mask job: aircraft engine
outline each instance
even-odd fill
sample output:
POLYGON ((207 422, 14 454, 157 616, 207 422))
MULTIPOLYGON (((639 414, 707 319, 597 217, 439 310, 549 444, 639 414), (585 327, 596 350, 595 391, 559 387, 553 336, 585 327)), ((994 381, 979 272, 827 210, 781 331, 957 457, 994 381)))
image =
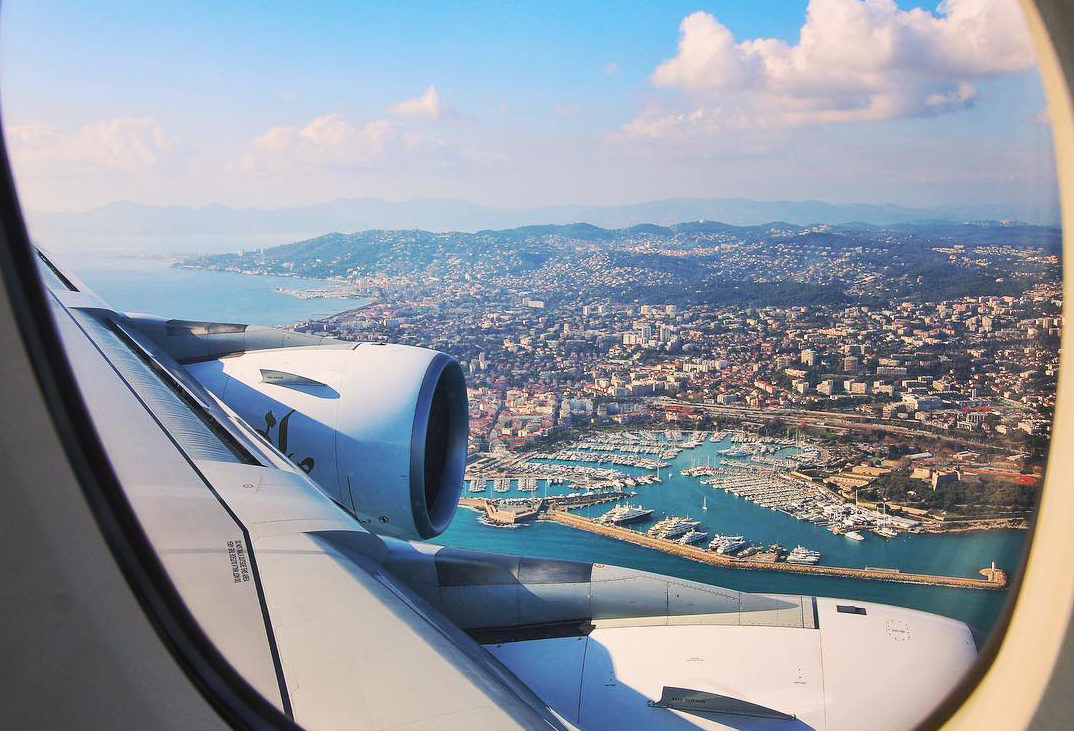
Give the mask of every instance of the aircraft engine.
POLYGON ((337 502, 353 514, 372 531, 401 538, 432 538, 448 528, 456 509, 465 470, 468 418, 465 380, 458 362, 448 355, 430 349, 365 342, 356 346, 310 346, 251 351, 186 366, 193 376, 313 478, 337 502))

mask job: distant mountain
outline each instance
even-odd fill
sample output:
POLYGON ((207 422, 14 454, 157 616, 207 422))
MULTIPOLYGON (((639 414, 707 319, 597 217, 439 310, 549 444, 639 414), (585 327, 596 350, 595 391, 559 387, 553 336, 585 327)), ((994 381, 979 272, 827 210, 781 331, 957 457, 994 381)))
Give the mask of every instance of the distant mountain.
POLYGON ((909 296, 936 301, 964 296, 1020 294, 1031 283, 1055 278, 1056 264, 1010 251, 973 262, 951 260, 949 246, 963 244, 1059 251, 1059 228, 995 222, 872 225, 851 224, 802 227, 782 222, 740 227, 721 222, 697 221, 670 226, 646 225, 611 230, 587 224, 549 224, 473 232, 434 232, 417 229, 330 233, 284 245, 240 252, 187 257, 181 265, 235 272, 376 281, 371 287, 406 290, 410 296, 471 297, 477 285, 489 295, 518 298, 519 293, 536 292, 550 302, 596 301, 776 305, 838 304, 854 300, 878 303, 909 296))
POLYGON ((334 230, 348 232, 375 229, 416 229, 465 232, 583 222, 594 227, 622 229, 634 226, 669 225, 685 221, 703 222, 718 221, 725 225, 751 226, 779 220, 794 225, 853 223, 887 225, 926 221, 960 222, 981 219, 1012 219, 1053 226, 1058 220, 1058 210, 1029 211, 1003 205, 909 208, 891 204, 836 204, 819 201, 763 201, 733 198, 678 198, 615 206, 560 206, 525 208, 494 208, 460 200, 425 198, 398 202, 374 198, 341 198, 330 202, 298 207, 264 208, 150 206, 124 201, 83 212, 29 212, 28 218, 34 238, 44 245, 59 250, 92 246, 101 249, 153 252, 186 251, 221 251, 269 246, 334 230))

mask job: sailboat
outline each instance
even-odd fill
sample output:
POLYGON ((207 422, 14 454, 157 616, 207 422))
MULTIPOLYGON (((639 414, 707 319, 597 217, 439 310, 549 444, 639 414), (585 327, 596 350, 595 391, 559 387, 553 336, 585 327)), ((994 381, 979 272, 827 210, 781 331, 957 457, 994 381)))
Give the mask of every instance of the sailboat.
POLYGON ((701 508, 704 512, 708 510, 707 505, 707 496, 703 496, 703 502, 701 508))

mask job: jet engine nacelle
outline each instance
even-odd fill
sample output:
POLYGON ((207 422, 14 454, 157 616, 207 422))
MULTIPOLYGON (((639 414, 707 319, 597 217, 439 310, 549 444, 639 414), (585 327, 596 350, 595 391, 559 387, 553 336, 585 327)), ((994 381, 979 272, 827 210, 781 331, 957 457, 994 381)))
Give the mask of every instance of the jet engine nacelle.
POLYGON ((448 355, 428 349, 388 344, 364 343, 351 348, 311 346, 252 351, 187 366, 190 373, 313 478, 336 501, 350 511, 372 531, 401 538, 433 538, 448 527, 456 510, 465 471, 468 419, 465 380, 459 364, 448 355))

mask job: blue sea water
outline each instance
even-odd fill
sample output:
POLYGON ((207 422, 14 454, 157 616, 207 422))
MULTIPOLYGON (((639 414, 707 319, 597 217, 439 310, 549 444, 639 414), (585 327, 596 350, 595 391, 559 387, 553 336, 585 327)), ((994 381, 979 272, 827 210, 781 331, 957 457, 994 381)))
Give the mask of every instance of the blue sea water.
MULTIPOLYGON (((682 452, 657 485, 635 488, 639 495, 631 501, 665 514, 688 515, 703 521, 703 531, 741 534, 759 544, 778 542, 789 548, 799 544, 822 552, 824 564, 856 567, 871 566, 938 574, 973 577, 992 561, 1012 573, 1019 567, 1027 536, 1026 532, 1002 531, 956 535, 904 535, 889 540, 870 534, 860 543, 832 534, 824 528, 761 507, 678 473, 694 460, 716 459, 716 451, 728 445, 706 442, 696 449, 682 452), (704 497, 709 510, 700 509, 704 497)), ((452 526, 435 542, 467 548, 616 564, 748 591, 810 594, 893 604, 934 612, 960 619, 986 632, 994 626, 1010 593, 969 590, 805 575, 718 568, 547 522, 512 529, 494 528, 479 523, 477 513, 460 508, 452 526)), ((115 308, 182 318, 280 325, 361 306, 364 301, 344 299, 302 300, 275 292, 273 288, 297 289, 320 286, 322 282, 276 277, 254 276, 172 268, 166 260, 79 256, 64 257, 62 262, 115 308)), ((589 508, 581 514, 599 514, 610 506, 589 508)), ((529 495, 512 491, 508 496, 529 495)))
POLYGON ((71 271, 114 308, 129 312, 138 312, 183 319, 281 326, 308 319, 326 316, 367 304, 369 299, 322 298, 305 300, 275 291, 277 287, 292 291, 322 287, 328 282, 286 277, 245 275, 236 273, 174 268, 169 260, 116 255, 69 254, 57 257, 60 264, 71 271))

